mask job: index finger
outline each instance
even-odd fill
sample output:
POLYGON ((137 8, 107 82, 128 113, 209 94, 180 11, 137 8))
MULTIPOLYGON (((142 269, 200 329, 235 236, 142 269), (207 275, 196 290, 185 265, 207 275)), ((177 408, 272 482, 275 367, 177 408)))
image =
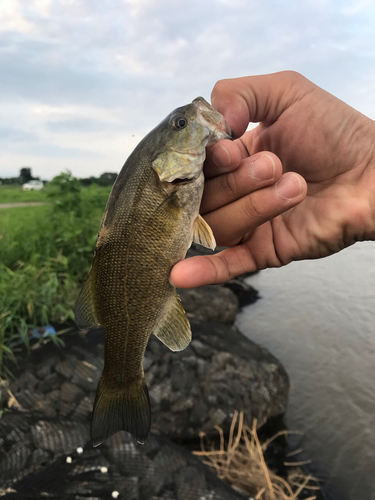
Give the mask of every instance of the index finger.
POLYGON ((214 87, 211 96, 212 105, 224 116, 236 137, 243 135, 249 123, 254 122, 274 123, 287 108, 315 88, 314 84, 298 73, 291 71, 284 71, 279 73, 222 80, 218 81, 214 87))
POLYGON ((249 155, 241 140, 229 141, 231 140, 222 140, 207 148, 207 156, 204 167, 205 178, 210 178, 235 170, 243 159, 249 156, 249 155))

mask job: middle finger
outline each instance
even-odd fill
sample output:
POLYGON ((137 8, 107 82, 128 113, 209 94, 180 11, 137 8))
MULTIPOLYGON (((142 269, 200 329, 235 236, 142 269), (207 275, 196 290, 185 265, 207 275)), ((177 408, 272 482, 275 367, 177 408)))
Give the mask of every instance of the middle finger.
POLYGON ((262 152, 242 160, 239 167, 235 170, 215 177, 206 181, 204 192, 200 209, 200 214, 206 214, 238 199, 256 190, 275 183, 282 176, 282 166, 278 157, 271 153, 262 152))

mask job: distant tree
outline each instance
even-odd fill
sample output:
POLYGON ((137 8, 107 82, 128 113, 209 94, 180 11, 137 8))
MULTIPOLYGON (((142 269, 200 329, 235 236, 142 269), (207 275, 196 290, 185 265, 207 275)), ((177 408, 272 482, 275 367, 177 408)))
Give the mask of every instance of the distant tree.
POLYGON ((115 181, 117 177, 117 174, 115 173, 106 172, 106 173, 101 174, 100 179, 106 185, 112 185, 115 181))
POLYGON ((30 167, 24 167, 20 169, 20 176, 22 183, 24 183, 28 182, 33 179, 33 178, 30 167))
POLYGON ((14 178, 0 178, 0 181, 5 185, 16 185, 21 183, 20 178, 21 177, 18 177, 14 178))
POLYGON ((92 176, 88 178, 81 178, 80 181, 81 185, 86 187, 94 183, 98 184, 100 186, 112 186, 117 178, 117 174, 115 173, 114 173, 107 172, 102 174, 97 178, 92 176))
POLYGON ((89 178, 81 178, 80 181, 81 185, 85 187, 89 186, 94 183, 97 183, 98 181, 98 179, 92 176, 89 178))

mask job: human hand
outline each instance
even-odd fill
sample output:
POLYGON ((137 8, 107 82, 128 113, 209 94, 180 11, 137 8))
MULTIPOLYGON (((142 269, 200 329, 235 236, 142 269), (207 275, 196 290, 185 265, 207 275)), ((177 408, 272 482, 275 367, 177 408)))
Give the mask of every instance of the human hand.
POLYGON ((172 269, 171 280, 176 286, 188 288, 226 281, 245 272, 285 265, 294 260, 318 258, 333 254, 357 241, 375 239, 375 157, 374 148, 375 126, 374 122, 295 72, 282 72, 276 74, 219 81, 212 92, 212 103, 224 116, 238 139, 234 142, 220 141, 210 150, 205 167, 207 181, 201 207, 201 213, 212 228, 218 245, 231 247, 215 255, 191 258, 180 262, 172 269), (258 168, 257 178, 269 171, 268 180, 258 180, 250 175, 258 168), (260 122, 252 131, 245 132, 249 122, 260 122))

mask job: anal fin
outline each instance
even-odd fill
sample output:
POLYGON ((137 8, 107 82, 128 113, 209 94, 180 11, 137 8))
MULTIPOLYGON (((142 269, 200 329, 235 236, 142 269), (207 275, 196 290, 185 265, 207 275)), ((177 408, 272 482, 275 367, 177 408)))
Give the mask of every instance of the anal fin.
POLYGON ((189 344, 191 340, 191 330, 189 321, 179 299, 176 291, 166 305, 164 312, 153 334, 172 351, 180 351, 186 348, 189 344))
POLYGON ((199 215, 195 219, 193 226, 193 241, 196 243, 211 249, 215 250, 216 246, 216 242, 212 231, 210 227, 204 219, 199 215))

